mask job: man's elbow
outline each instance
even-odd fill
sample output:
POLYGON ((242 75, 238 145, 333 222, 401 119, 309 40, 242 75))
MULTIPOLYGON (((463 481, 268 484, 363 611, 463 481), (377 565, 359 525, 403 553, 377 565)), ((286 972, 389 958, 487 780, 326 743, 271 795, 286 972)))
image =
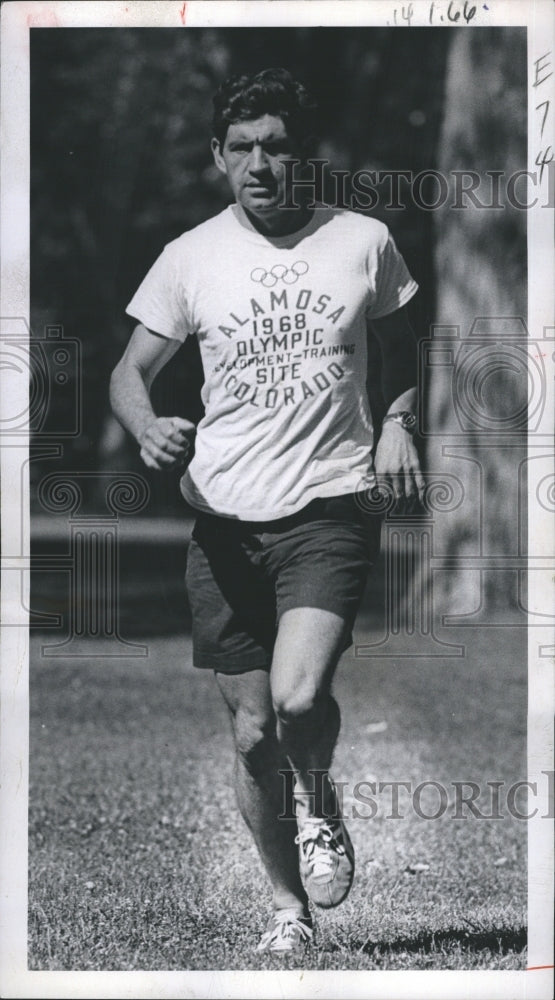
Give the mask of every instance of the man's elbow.
POLYGON ((124 374, 124 367, 121 359, 112 372, 109 383, 109 400, 111 408, 114 414, 118 416, 119 403, 121 395, 121 390, 124 374))

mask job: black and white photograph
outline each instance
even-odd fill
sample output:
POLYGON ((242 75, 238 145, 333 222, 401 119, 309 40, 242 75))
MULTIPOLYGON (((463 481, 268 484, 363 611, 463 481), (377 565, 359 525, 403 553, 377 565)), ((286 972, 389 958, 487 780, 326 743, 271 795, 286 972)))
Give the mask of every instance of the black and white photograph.
POLYGON ((553 974, 553 372, 555 340, 553 223, 555 203, 553 6, 545 0, 373 2, 11 3, 2 7, 2 295, 0 329, 2 504, 2 810, 1 993, 13 997, 510 997, 549 998, 553 974))

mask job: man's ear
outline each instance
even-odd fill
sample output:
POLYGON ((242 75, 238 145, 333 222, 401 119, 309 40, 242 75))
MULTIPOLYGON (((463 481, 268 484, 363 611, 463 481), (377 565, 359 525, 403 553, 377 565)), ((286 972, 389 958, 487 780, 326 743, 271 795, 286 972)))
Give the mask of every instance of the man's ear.
POLYGON ((219 140, 214 137, 211 141, 211 148, 215 164, 220 172, 226 175, 227 171, 226 164, 221 152, 221 148, 219 140))

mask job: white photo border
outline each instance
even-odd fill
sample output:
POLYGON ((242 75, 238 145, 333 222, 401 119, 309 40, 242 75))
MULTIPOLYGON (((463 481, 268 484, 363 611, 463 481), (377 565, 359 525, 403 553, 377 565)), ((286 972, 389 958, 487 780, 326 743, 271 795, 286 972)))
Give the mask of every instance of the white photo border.
MULTIPOLYGON (((551 824, 540 818, 547 804, 538 796, 538 815, 529 821, 529 967, 526 971, 286 972, 30 972, 27 968, 27 812, 28 790, 28 652, 29 486, 25 476, 28 442, 22 438, 2 445, 2 522, 4 538, 10 537, 10 551, 2 563, 2 616, 17 624, 2 632, 1 715, 0 953, 1 995, 12 997, 317 997, 465 998, 550 997, 553 969, 553 841, 551 824), (26 590, 21 594, 14 564, 23 570, 26 590)), ((158 2, 70 2, 55 0, 49 3, 17 2, 3 4, 1 15, 2 178, 0 232, 2 252, 1 317, 29 317, 29 30, 34 27, 179 27, 392 26, 401 1, 282 0, 158 2)), ((476 16, 466 30, 481 26, 522 25, 528 28, 528 170, 535 172, 538 150, 555 145, 553 78, 541 96, 551 104, 543 122, 534 76, 538 62, 548 52, 555 70, 555 47, 553 43, 554 6, 551 0, 490 0, 477 4, 476 16)), ((542 773, 553 768, 553 648, 532 625, 528 632, 529 683, 528 778, 544 788, 542 773)), ((537 205, 528 211, 529 331, 538 340, 555 323, 554 290, 553 208, 545 208, 542 188, 537 205)), ((529 495, 529 539, 540 539, 544 551, 553 551, 553 518, 529 495)), ((3 393, 0 415, 9 414, 18 403, 24 410, 29 390, 25 376, 3 393)), ((430 0, 413 0, 412 26, 415 30, 430 24, 430 0)), ((532 572, 529 587, 529 608, 545 604, 543 586, 532 572)), ((553 393, 544 411, 541 433, 550 435, 553 424, 553 393)), ((545 475, 552 474, 552 454, 545 455, 545 475)))

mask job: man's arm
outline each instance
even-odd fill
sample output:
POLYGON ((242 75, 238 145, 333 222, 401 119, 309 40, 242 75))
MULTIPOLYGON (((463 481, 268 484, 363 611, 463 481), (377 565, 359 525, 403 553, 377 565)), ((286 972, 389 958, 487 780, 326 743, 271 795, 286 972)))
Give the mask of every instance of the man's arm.
POLYGON ((163 337, 138 324, 135 328, 124 354, 112 374, 110 385, 110 399, 113 410, 120 423, 135 437, 141 448, 141 457, 147 466, 158 469, 167 468, 183 461, 187 456, 190 446, 189 440, 195 428, 191 422, 179 417, 157 417, 151 405, 149 393, 155 377, 181 346, 180 341, 163 337))
MULTIPOLYGON (((404 411, 417 415, 417 341, 404 307, 388 315, 371 321, 372 331, 379 342, 382 355, 382 390, 388 410, 386 415, 404 411)), ((398 421, 384 421, 375 456, 375 466, 378 479, 391 483, 397 499, 415 500, 417 496, 423 501, 425 483, 420 468, 419 457, 410 432, 404 429, 398 421)))

